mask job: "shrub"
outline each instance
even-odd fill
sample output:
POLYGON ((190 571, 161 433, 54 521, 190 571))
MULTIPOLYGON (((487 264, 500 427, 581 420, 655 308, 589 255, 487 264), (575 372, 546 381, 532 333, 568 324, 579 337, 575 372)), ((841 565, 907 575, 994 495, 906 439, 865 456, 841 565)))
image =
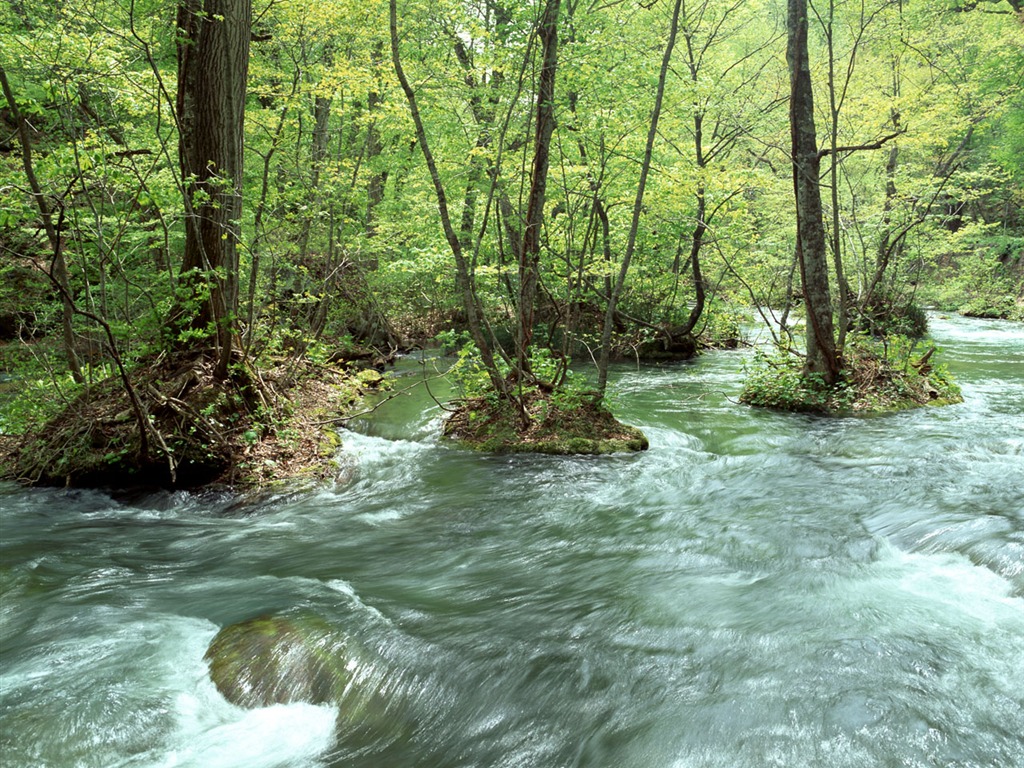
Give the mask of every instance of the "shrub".
POLYGON ((777 349, 772 353, 757 352, 739 400, 750 405, 792 411, 830 413, 895 411, 918 406, 956 403, 962 400, 959 389, 944 366, 932 360, 937 349, 933 346, 922 348, 919 342, 904 336, 894 335, 877 338, 866 334, 850 336, 840 380, 832 386, 827 386, 818 374, 804 374, 801 358, 792 352, 777 349))

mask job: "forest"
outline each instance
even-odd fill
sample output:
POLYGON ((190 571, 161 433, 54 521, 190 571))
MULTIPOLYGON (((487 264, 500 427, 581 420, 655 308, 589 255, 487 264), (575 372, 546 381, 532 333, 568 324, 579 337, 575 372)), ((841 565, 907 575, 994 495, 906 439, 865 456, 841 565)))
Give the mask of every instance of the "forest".
POLYGON ((0 757, 3 768, 847 768, 1024 766, 1024 10, 1021 0, 587 0, 10 0, 0 3, 0 757))
POLYGON ((842 413, 957 401, 957 388, 927 340, 925 310, 1024 321, 1024 10, 1018 0, 688 0, 621 1, 371 0, 303 3, 280 0, 67 0, 35 4, 11 0, 0 7, 0 404, 5 476, 42 484, 199 486, 212 481, 259 482, 336 449, 319 427, 343 424, 346 407, 387 382, 379 375, 401 354, 428 347, 443 350, 459 395, 444 432, 483 449, 583 453, 643 449, 648 438, 614 419, 608 371, 617 361, 671 362, 742 343, 742 325, 762 321, 775 337, 748 372, 743 402, 774 408, 842 413))

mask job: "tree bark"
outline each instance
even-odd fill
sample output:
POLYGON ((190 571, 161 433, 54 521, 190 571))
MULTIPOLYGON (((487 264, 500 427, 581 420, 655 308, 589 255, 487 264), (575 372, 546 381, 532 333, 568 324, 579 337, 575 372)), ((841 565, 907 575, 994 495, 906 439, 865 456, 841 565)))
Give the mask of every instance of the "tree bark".
POLYGON ((252 15, 251 0, 181 0, 178 7, 178 77, 177 112, 179 124, 179 157, 185 194, 186 240, 181 274, 192 295, 179 310, 184 326, 202 330, 213 325, 218 353, 217 376, 226 378, 237 324, 239 275, 238 252, 242 206, 244 113, 252 15))
MULTIPOLYGON (((830 246, 832 254, 838 294, 837 311, 838 329, 836 345, 839 355, 844 347, 849 324, 848 313, 850 294, 846 281, 842 253, 842 234, 839 195, 839 165, 838 140, 840 109, 837 93, 835 66, 836 60, 833 21, 835 14, 835 0, 830 0, 825 30, 828 52, 828 86, 830 125, 829 136, 829 169, 831 204, 831 229, 830 246)), ((851 55, 851 63, 856 51, 856 47, 851 55)), ((846 84, 849 85, 849 71, 846 84)))
POLYGON ((788 0, 787 29, 787 59, 790 76, 790 117, 793 177, 797 225, 796 253, 800 269, 807 323, 805 373, 820 375, 825 384, 832 385, 838 380, 840 368, 833 323, 833 313, 829 283, 828 261, 820 189, 820 157, 816 143, 813 97, 808 54, 807 0, 788 0))
POLYGON ((397 18, 397 0, 389 0, 389 33, 393 67, 407 101, 416 131, 417 141, 424 156, 435 192, 443 230, 456 265, 456 282, 466 315, 470 334, 479 351, 495 392, 504 396, 508 394, 506 385, 498 370, 492 349, 484 333, 484 328, 475 291, 473 276, 458 235, 453 225, 448 207, 447 197, 434 156, 431 150, 416 95, 406 75, 401 62, 397 18))
POLYGON ((540 239, 549 163, 551 138, 554 130, 554 98, 558 48, 558 19, 561 0, 546 0, 544 12, 539 23, 538 33, 542 48, 542 61, 536 101, 536 119, 533 163, 525 224, 519 261, 519 283, 517 355, 517 366, 520 377, 530 372, 529 349, 532 339, 539 274, 540 239))

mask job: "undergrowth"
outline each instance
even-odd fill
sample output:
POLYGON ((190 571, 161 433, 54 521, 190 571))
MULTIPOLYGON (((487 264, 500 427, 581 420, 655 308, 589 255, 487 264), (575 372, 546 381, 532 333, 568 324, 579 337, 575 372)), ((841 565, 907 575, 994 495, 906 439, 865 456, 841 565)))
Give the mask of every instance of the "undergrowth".
POLYGON ((778 349, 770 353, 758 352, 752 365, 748 366, 746 380, 739 400, 750 405, 792 411, 827 413, 872 413, 897 411, 927 405, 944 405, 963 401, 959 389, 944 366, 933 359, 938 348, 901 336, 892 336, 879 339, 858 335, 847 346, 840 380, 833 386, 826 385, 820 374, 805 374, 802 358, 790 351, 778 349))
POLYGON ((647 449, 648 441, 641 431, 616 421, 603 399, 580 377, 574 377, 567 359, 556 356, 546 348, 536 347, 531 350, 530 364, 532 376, 528 382, 516 380, 508 363, 503 360, 498 361, 499 372, 508 384, 509 391, 503 394, 496 391, 475 345, 463 334, 448 332, 438 336, 444 350, 457 356, 447 375, 460 396, 444 426, 444 435, 469 448, 494 453, 525 452, 555 454, 602 454, 647 449))
POLYGON ((64 399, 41 408, 32 406, 31 393, 45 391, 43 381, 23 381, 21 395, 4 404, 3 439, 0 443, 0 476, 31 484, 125 488, 137 486, 187 488, 213 483, 237 486, 261 486, 287 477, 330 474, 337 441, 330 432, 366 391, 385 386, 381 376, 376 370, 350 371, 302 360, 260 369, 238 360, 224 380, 214 377, 212 361, 201 354, 159 355, 135 367, 130 376, 134 401, 120 379, 112 376, 91 385, 62 388, 64 399))

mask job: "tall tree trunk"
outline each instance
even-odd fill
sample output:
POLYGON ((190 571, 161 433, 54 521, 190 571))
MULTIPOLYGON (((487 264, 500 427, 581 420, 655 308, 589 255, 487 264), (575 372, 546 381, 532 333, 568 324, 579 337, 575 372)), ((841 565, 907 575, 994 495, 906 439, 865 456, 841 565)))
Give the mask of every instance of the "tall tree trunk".
MULTIPOLYGON (((885 293, 884 286, 885 275, 889 265, 894 259, 898 259, 904 250, 906 229, 896 232, 892 224, 892 212, 895 207, 898 190, 895 183, 899 157, 899 145, 894 141, 889 149, 885 166, 885 194, 882 212, 882 230, 876 254, 874 271, 866 288, 863 292, 860 304, 861 311, 868 307, 876 297, 876 293, 885 293)), ((894 129, 900 131, 900 112, 894 107, 891 111, 891 119, 894 129)))
POLYGON ((479 351, 494 390, 503 396, 508 394, 506 384, 497 367, 492 349, 484 333, 484 325, 476 295, 473 277, 469 263, 466 258, 458 234, 453 226, 448 206, 447 197, 434 156, 431 150, 416 95, 406 75, 401 62, 397 18, 397 0, 389 0, 389 34, 393 66, 403 92, 406 98, 416 130, 417 140, 424 157, 436 195, 443 230, 456 265, 456 282, 466 315, 470 334, 479 351))
POLYGON ((314 124, 311 141, 309 192, 307 200, 308 210, 303 220, 298 246, 300 257, 304 263, 308 253, 314 218, 320 214, 322 195, 320 188, 320 178, 328 157, 330 134, 329 128, 332 106, 332 97, 317 95, 314 100, 314 124))
MULTIPOLYGON (((696 205, 696 223, 691 234, 691 246, 688 260, 691 266, 695 291, 695 300, 687 319, 686 325, 678 329, 672 329, 672 335, 679 336, 692 333, 705 309, 707 285, 703 275, 700 256, 704 237, 708 230, 707 221, 707 210, 706 189, 702 179, 698 184, 695 193, 696 205)), ((699 138, 696 142, 700 167, 705 167, 699 138)))
POLYGON ((226 378, 237 323, 238 291, 238 247, 242 206, 244 113, 251 23, 251 0, 181 0, 178 7, 178 82, 179 158, 185 191, 186 239, 181 275, 191 289, 191 302, 197 307, 181 306, 179 315, 186 325, 197 330, 214 326, 218 353, 217 376, 226 378))
POLYGON ((536 118, 533 163, 525 224, 519 261, 519 284, 517 354, 517 366, 520 376, 530 373, 529 350, 532 339, 539 274, 540 239, 549 163, 551 138, 554 130, 554 99, 558 49, 558 19, 561 0, 546 0, 544 11, 539 23, 538 34, 542 49, 541 57, 542 61, 536 100, 536 118))
POLYGON ((374 45, 372 56, 373 70, 377 85, 368 93, 367 104, 368 118, 366 156, 371 168, 371 174, 367 187, 367 200, 365 224, 365 233, 368 238, 374 237, 377 232, 375 208, 383 201, 388 175, 387 171, 379 169, 377 159, 383 153, 383 146, 377 124, 378 116, 384 103, 382 94, 384 89, 383 83, 384 41, 378 40, 374 45))
POLYGON ((819 178, 820 158, 816 143, 813 97, 808 54, 807 0, 788 0, 787 29, 788 38, 787 55, 790 77, 790 118, 793 174, 797 224, 796 252, 800 270, 807 321, 805 374, 819 374, 827 385, 834 384, 838 379, 840 367, 834 333, 826 242, 823 223, 819 178))
POLYGON ((829 138, 830 146, 829 169, 831 204, 831 228, 830 247, 832 252, 838 295, 837 310, 838 328, 837 349, 840 354, 844 347, 849 324, 848 313, 850 302, 850 293, 846 280, 842 255, 842 235, 839 196, 839 166, 838 139, 840 108, 837 99, 837 88, 835 68, 835 53, 833 23, 835 12, 835 0, 830 0, 827 20, 825 26, 828 54, 828 85, 830 124, 829 138))
POLYGON ((606 390, 610 357, 612 335, 618 302, 621 296, 635 247, 647 179, 650 167, 664 95, 666 81, 678 31, 682 0, 676 0, 672 16, 669 36, 663 55, 655 97, 636 194, 633 206, 631 223, 626 248, 615 283, 611 286, 603 324, 598 370, 597 390, 602 397, 606 390))
MULTIPOLYGON (((285 124, 290 108, 287 99, 278 114, 278 120, 273 133, 270 147, 263 156, 259 197, 254 207, 253 220, 253 234, 250 240, 250 269, 248 287, 245 334, 243 347, 246 357, 250 354, 252 345, 255 340, 256 306, 255 301, 261 266, 264 241, 266 234, 263 222, 267 212, 272 160, 281 143, 285 124)), ((292 84, 291 96, 294 97, 299 85, 300 72, 296 70, 292 84)))

